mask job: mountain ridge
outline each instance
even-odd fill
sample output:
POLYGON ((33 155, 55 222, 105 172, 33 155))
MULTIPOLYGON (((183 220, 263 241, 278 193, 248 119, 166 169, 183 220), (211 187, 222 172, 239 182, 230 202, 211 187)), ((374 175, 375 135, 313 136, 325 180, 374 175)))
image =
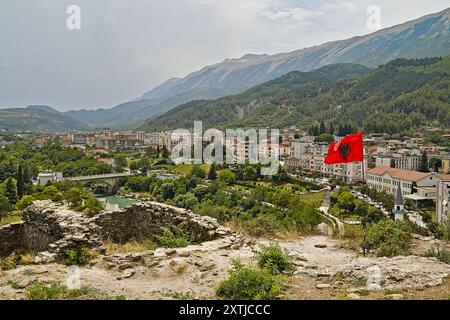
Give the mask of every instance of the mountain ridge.
POLYGON ((368 72, 360 68, 359 76, 349 77, 354 69, 358 72, 358 65, 350 64, 339 64, 327 66, 305 73, 294 71, 278 78, 252 88, 242 93, 213 100, 202 100, 192 101, 177 107, 163 115, 149 120, 139 129, 146 130, 171 130, 181 128, 192 128, 194 121, 203 121, 203 128, 220 127, 218 128, 259 127, 286 128, 292 126, 299 126, 304 128, 313 123, 324 121, 340 124, 351 124, 372 132, 386 132, 393 133, 411 129, 431 122, 450 128, 450 55, 444 58, 406 59, 397 59, 368 72))
POLYGON ((153 119, 185 103, 196 100, 213 99, 241 93, 253 87, 270 81, 294 71, 306 72, 320 68, 324 66, 339 63, 353 63, 375 68, 397 58, 421 58, 437 56, 445 56, 450 54, 450 7, 440 12, 432 14, 366 35, 357 36, 347 39, 327 42, 321 45, 273 55, 248 53, 239 58, 233 59, 226 59, 221 62, 205 67, 180 78, 171 78, 134 100, 122 103, 112 108, 102 108, 95 110, 70 110, 60 114, 75 120, 77 124, 81 122, 85 127, 107 127, 115 129, 129 129, 143 125, 147 119, 153 119))
POLYGON ((25 108, 12 108, 0 109, 0 130, 11 131, 50 132, 63 132, 76 130, 84 128, 84 124, 48 106, 29 106, 25 108))

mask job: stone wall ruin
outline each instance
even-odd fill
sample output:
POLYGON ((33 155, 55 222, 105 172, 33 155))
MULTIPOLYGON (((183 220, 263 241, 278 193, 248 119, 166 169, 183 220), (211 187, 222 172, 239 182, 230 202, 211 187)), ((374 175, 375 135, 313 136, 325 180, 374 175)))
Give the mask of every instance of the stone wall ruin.
POLYGON ((185 231, 194 238, 196 242, 210 241, 234 234, 230 229, 220 226, 216 220, 210 217, 197 215, 188 210, 178 208, 164 204, 153 202, 146 202, 138 203, 129 208, 103 212, 93 217, 88 217, 82 213, 71 210, 66 206, 46 200, 47 201, 36 201, 22 212, 23 222, 16 223, 0 227, 0 257, 24 249, 33 250, 40 253, 35 257, 35 263, 46 263, 53 262, 62 256, 67 249, 80 246, 98 249, 99 253, 104 253, 102 241, 109 240, 115 243, 125 243, 130 240, 153 240, 155 236, 162 234, 164 228, 175 226, 185 231))

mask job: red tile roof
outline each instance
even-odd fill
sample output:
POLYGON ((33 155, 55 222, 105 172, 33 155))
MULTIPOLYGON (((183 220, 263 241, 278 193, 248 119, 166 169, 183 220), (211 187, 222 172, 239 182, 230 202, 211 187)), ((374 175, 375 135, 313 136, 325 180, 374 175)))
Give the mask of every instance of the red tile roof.
POLYGON ((450 174, 437 174, 438 179, 443 180, 450 180, 450 174))
POLYGON ((368 171, 369 174, 379 175, 379 176, 383 175, 387 173, 392 177, 395 179, 409 181, 418 181, 430 175, 432 173, 421 173, 423 172, 404 170, 395 168, 385 167, 377 167, 368 171))

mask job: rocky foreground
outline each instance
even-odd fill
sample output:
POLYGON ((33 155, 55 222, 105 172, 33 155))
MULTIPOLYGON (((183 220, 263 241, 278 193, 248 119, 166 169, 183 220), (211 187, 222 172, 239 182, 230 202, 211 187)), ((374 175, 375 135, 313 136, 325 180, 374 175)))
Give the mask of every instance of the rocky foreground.
MULTIPOLYGON (((133 211, 121 211, 116 214, 110 213, 92 220, 48 203, 40 203, 27 211, 30 218, 31 209, 35 214, 34 219, 28 218, 28 224, 40 221, 38 246, 44 246, 45 239, 50 243, 45 250, 40 252, 31 264, 0 273, 0 299, 27 299, 27 288, 35 282, 50 283, 59 282, 70 286, 77 283, 95 293, 93 298, 112 299, 119 297, 129 299, 178 299, 183 298, 216 299, 215 288, 225 278, 233 260, 238 258, 244 263, 253 263, 253 255, 261 246, 269 243, 269 239, 250 239, 218 225, 214 219, 195 216, 191 213, 168 206, 157 204, 137 205, 133 211), (116 254, 108 254, 102 244, 105 236, 114 231, 114 225, 121 231, 115 235, 130 236, 128 220, 131 215, 136 215, 133 228, 139 231, 136 235, 154 232, 156 226, 160 227, 163 221, 185 223, 193 228, 204 228, 199 233, 204 238, 201 244, 176 249, 158 248, 154 250, 116 254), (58 263, 58 252, 74 241, 83 241, 97 249, 97 254, 87 267, 72 268, 58 263), (45 221, 52 221, 53 228, 44 229, 45 221), (49 229, 55 237, 42 237, 49 229)), ((288 250, 295 262, 296 269, 290 280, 291 287, 284 298, 291 299, 411 299, 415 298, 446 299, 450 296, 450 265, 440 262, 434 258, 427 258, 414 255, 394 258, 362 257, 355 252, 345 248, 345 242, 326 236, 310 236, 293 240, 279 240, 280 245, 288 250)), ((430 240, 416 239, 417 246, 424 249, 430 240)), ((21 227, 27 230, 29 226, 21 227)), ((0 230, 0 235, 6 232, 0 230)))

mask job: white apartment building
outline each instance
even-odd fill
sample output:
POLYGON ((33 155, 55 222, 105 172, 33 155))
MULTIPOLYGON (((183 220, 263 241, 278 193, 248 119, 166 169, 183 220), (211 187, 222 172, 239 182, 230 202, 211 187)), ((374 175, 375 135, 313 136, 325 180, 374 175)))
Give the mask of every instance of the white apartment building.
POLYGON ((304 140, 292 140, 291 143, 291 148, 290 155, 291 159, 302 159, 302 157, 306 154, 306 150, 308 146, 312 145, 312 143, 308 141, 304 140))
POLYGON ((42 172, 40 172, 37 177, 37 183, 41 185, 45 185, 49 182, 53 183, 58 181, 62 180, 63 176, 62 172, 46 171, 42 172))
POLYGON ((400 154, 393 154, 391 155, 378 155, 374 156, 375 160, 375 167, 392 167, 393 164, 395 168, 405 170, 416 171, 420 169, 421 161, 421 156, 416 156, 400 154))

